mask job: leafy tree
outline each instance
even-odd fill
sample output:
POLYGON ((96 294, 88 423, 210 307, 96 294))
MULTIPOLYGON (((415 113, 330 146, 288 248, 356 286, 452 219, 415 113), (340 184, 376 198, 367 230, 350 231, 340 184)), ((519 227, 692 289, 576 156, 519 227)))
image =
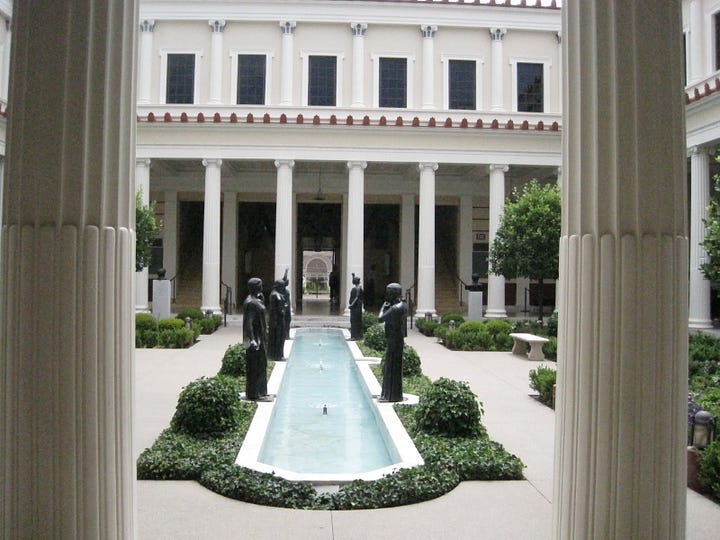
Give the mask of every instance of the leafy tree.
MULTIPOLYGON (((707 218, 703 220, 706 228, 704 241, 701 244, 707 255, 707 262, 701 265, 700 269, 706 278, 715 284, 720 284, 720 174, 714 177, 715 184, 714 188, 715 194, 712 198, 710 204, 707 208, 707 218)), ((716 290, 720 296, 720 290, 716 286, 716 290)))
POLYGON ((135 226, 136 238, 136 271, 140 271, 149 265, 151 261, 151 248, 154 241, 158 234, 159 225, 154 216, 154 201, 145 206, 142 200, 142 194, 139 190, 136 195, 136 222, 135 226))
POLYGON ((544 279, 558 279, 559 257, 559 244, 561 221, 561 207, 559 187, 555 185, 542 185, 533 179, 520 191, 514 189, 510 200, 506 203, 496 236, 490 247, 488 259, 491 272, 511 279, 522 277, 537 281, 539 286, 539 319, 543 319, 543 291, 544 279))

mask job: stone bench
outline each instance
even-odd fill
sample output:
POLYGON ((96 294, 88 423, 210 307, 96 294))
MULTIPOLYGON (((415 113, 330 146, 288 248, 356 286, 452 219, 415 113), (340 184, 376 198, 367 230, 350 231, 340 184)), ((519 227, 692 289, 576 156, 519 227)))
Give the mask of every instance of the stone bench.
POLYGON ((542 348, 544 343, 550 342, 547 338, 526 333, 510 333, 509 335, 513 338, 514 342, 511 353, 526 356, 531 360, 541 361, 545 359, 542 348), (530 351, 526 353, 526 343, 530 345, 530 351))

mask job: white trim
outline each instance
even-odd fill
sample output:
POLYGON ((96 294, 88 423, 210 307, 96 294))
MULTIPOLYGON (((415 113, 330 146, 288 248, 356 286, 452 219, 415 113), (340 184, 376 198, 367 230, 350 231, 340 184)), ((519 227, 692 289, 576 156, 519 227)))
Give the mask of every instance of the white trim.
POLYGON ((552 107, 549 107, 550 85, 550 80, 549 71, 552 66, 551 58, 545 57, 511 57, 509 62, 511 67, 511 80, 512 102, 511 112, 518 112, 517 67, 517 63, 530 63, 543 65, 543 110, 541 114, 546 112, 552 107))
POLYGON ((230 101, 233 105, 237 105, 238 68, 238 55, 264 55, 266 59, 265 66, 265 92, 263 105, 270 105, 272 80, 272 61, 274 57, 271 50, 253 50, 232 48, 229 52, 231 69, 230 78, 230 101))
POLYGON ((414 71, 415 55, 411 53, 385 53, 377 52, 371 54, 371 58, 373 74, 373 101, 372 108, 385 110, 379 106, 379 60, 383 58, 403 58, 407 60, 406 86, 406 105, 405 109, 412 109, 414 106, 414 71))
POLYGON ((314 56, 332 56, 336 57, 336 102, 334 107, 342 107, 342 99, 343 93, 342 89, 343 75, 343 65, 345 57, 345 52, 334 50, 330 51, 326 50, 313 50, 308 51, 303 49, 300 54, 302 61, 302 72, 301 103, 303 107, 308 107, 309 73, 309 57, 314 56))
POLYGON ((485 61, 484 57, 478 55, 456 54, 445 53, 441 55, 441 62, 443 70, 443 107, 449 110, 449 61, 453 60, 468 61, 473 61, 476 63, 475 78, 476 92, 475 98, 476 102, 474 110, 483 110, 482 94, 484 65, 485 61))
POLYGON ((193 104, 199 104, 199 78, 198 74, 200 70, 200 61, 203 56, 203 49, 186 49, 162 48, 157 51, 160 57, 160 78, 158 102, 162 104, 166 104, 167 83, 167 58, 168 54, 195 54, 195 60, 194 85, 193 96, 193 104))

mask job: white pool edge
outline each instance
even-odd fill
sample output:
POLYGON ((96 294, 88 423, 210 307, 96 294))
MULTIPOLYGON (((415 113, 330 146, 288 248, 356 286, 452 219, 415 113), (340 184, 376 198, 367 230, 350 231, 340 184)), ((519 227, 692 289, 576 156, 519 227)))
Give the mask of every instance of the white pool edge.
MULTIPOLYGON (((364 357, 356 343, 348 340, 350 349, 367 388, 372 396, 374 404, 397 451, 400 461, 390 466, 362 473, 321 474, 317 473, 298 473, 262 463, 258 461, 267 428, 271 418, 275 402, 258 402, 256 411, 235 461, 236 465, 262 472, 275 474, 288 480, 308 482, 315 484, 337 484, 346 483, 356 480, 375 480, 403 468, 411 468, 424 463, 411 438, 394 410, 393 403, 378 403, 377 398, 381 392, 381 387, 370 368, 370 364, 379 363, 379 358, 364 357)), ((268 393, 277 394, 285 372, 286 362, 276 362, 268 384, 268 393)), ((416 404, 418 400, 417 396, 405 393, 403 403, 416 404)), ((289 357, 293 342, 291 338, 285 342, 284 356, 289 357)), ((347 341, 350 336, 347 330, 342 330, 347 341)), ((290 336, 294 339, 294 328, 290 336)))

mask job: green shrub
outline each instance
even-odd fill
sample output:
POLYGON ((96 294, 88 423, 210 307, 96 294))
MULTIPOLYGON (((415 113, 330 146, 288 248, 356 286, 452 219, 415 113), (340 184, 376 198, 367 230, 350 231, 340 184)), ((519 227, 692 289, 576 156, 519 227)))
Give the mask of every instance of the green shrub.
POLYGON ((378 315, 372 312, 366 311, 362 311, 362 324, 363 332, 367 331, 368 328, 379 323, 378 319, 378 315))
POLYGON ((135 317, 135 326, 136 330, 149 331, 158 331, 158 322, 151 314, 147 313, 137 313, 135 317))
POLYGON ((444 325, 449 325, 450 321, 454 321, 458 326, 464 322, 466 322, 464 318, 461 314, 453 312, 445 313, 441 318, 440 323, 444 325))
POLYGON ((546 331, 548 337, 557 337, 558 325, 558 311, 554 311, 547 320, 546 325, 546 331))
POLYGON ((543 345, 542 349, 544 354, 547 359, 554 360, 557 358, 557 337, 549 336, 549 341, 543 345))
POLYGON ((242 377, 246 375, 246 351, 243 343, 241 342, 229 346, 228 347, 222 359, 222 366, 218 374, 237 377, 242 377))
POLYGON ((499 351, 508 351, 512 348, 513 340, 509 335, 513 330, 512 324, 503 320, 493 320, 485 322, 485 326, 492 339, 492 350, 499 351))
POLYGON ((519 320, 512 323, 513 328, 513 332, 524 333, 529 333, 544 336, 546 333, 546 329, 544 325, 540 324, 535 321, 527 320, 519 320))
POLYGON ((485 324, 479 321, 468 321, 463 323, 455 330, 450 330, 446 333, 445 340, 445 345, 451 349, 467 351, 492 350, 493 344, 493 340, 485 324))
POLYGON ((183 327, 181 328, 161 330, 158 334, 158 344, 164 348, 186 348, 193 344, 195 337, 195 333, 191 330, 183 327))
POLYGON ((377 351, 384 352, 387 347, 387 344, 385 336, 384 325, 380 324, 376 324, 369 327, 365 332, 363 341, 366 346, 377 351))
POLYGON ((136 330, 135 342, 136 348, 155 348, 158 344, 158 339, 159 335, 157 330, 136 330))
POLYGON ((696 402, 702 409, 712 414, 716 419, 720 419, 720 387, 715 387, 713 388, 707 388, 697 397, 696 402))
POLYGON ((204 446, 202 441, 186 434, 176 432, 170 429, 166 429, 160 435, 153 445, 142 452, 137 461, 137 473, 138 479, 149 480, 193 480, 199 478, 200 468, 200 462, 198 455, 204 446))
POLYGON ((690 377, 701 376, 710 376, 720 373, 720 341, 714 337, 703 333, 696 333, 689 336, 689 371, 690 377))
POLYGON ((529 375, 531 388, 535 390, 539 393, 539 398, 541 402, 549 406, 554 407, 553 398, 553 387, 556 382, 556 370, 552 368, 543 366, 540 366, 536 369, 530 371, 529 375))
POLYGON ((416 350, 411 346, 407 344, 404 344, 403 349, 403 365, 402 363, 403 378, 408 377, 417 376, 422 374, 421 363, 420 358, 416 350))
POLYGON ((715 498, 720 498, 720 438, 712 443, 701 452, 699 464, 698 477, 702 486, 715 498))
POLYGON ((200 437, 216 437, 239 424, 241 414, 239 393, 241 389, 237 379, 218 375, 210 378, 202 377, 192 382, 181 391, 175 413, 171 421, 171 428, 177 432, 184 433, 200 437))
POLYGON ((205 314, 198 308, 185 308, 176 315, 177 319, 184 321, 188 317, 194 321, 199 320, 205 318, 205 314))
POLYGON ((481 407, 476 400, 476 396, 470 389, 467 383, 441 378, 431 384, 428 390, 420 396, 415 416, 418 429, 426 433, 452 437, 461 436, 476 436, 480 431, 481 407))
POLYGON ((173 330, 177 329, 184 328, 184 323, 182 320, 175 318, 165 318, 167 319, 162 319, 158 321, 158 328, 160 331, 167 330, 173 330))
POLYGON ((201 334, 207 335, 208 334, 212 334, 217 328, 216 321, 211 317, 206 317, 197 321, 201 334))
POLYGON ((422 319, 422 318, 415 321, 416 328, 423 334, 427 336, 433 336, 435 328, 439 326, 439 323, 431 319, 430 320, 422 319))

